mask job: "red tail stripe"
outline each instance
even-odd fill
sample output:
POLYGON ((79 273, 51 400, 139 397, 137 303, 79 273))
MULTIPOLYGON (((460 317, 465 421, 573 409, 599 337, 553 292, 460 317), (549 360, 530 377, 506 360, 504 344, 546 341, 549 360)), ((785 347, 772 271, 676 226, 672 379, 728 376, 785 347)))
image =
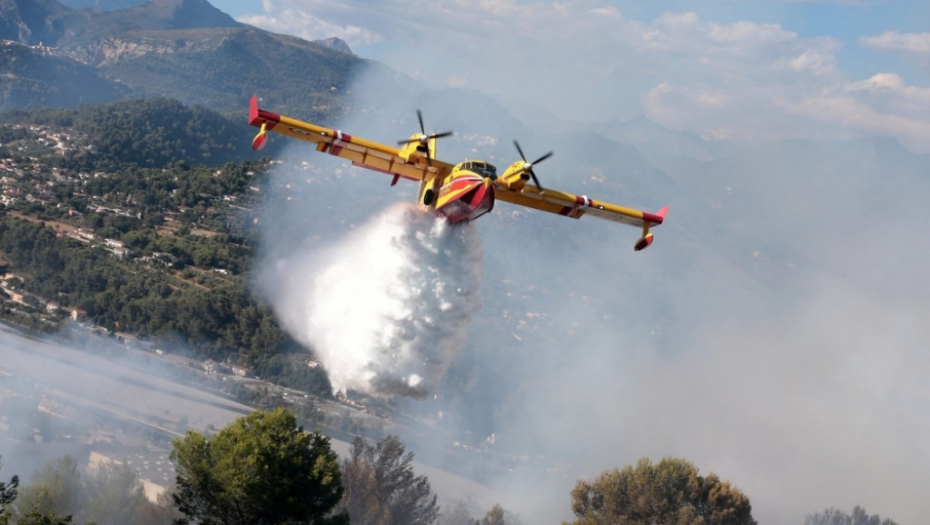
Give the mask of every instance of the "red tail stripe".
POLYGON ((257 96, 253 95, 250 101, 249 124, 256 127, 260 127, 263 123, 267 123, 267 129, 272 129, 280 122, 281 116, 275 113, 259 109, 258 104, 257 96))
POLYGON ((657 214, 653 214, 645 212, 643 212, 643 220, 657 224, 662 224, 666 215, 668 210, 668 205, 660 210, 657 214))

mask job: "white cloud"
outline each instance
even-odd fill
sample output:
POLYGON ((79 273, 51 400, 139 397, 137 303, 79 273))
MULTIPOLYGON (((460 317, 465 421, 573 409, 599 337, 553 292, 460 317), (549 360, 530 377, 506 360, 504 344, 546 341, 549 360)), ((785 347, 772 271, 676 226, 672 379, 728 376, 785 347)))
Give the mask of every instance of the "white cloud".
POLYGON ((930 32, 918 33, 900 33, 896 31, 889 31, 880 35, 860 38, 860 43, 865 46, 877 49, 897 51, 904 51, 930 54, 930 32))
POLYGON ((309 11, 272 0, 263 0, 263 14, 252 14, 239 17, 238 21, 278 33, 294 35, 309 40, 318 40, 336 36, 344 40, 351 46, 362 44, 373 44, 381 41, 382 37, 374 31, 354 25, 328 21, 316 16, 309 11))
MULTIPOLYGON (((889 134, 921 151, 930 151, 930 141, 920 120, 926 116, 923 88, 901 84, 878 89, 876 82, 892 80, 881 76, 860 82, 844 77, 836 62, 842 43, 833 37, 805 37, 779 24, 743 20, 726 24, 704 19, 695 12, 665 13, 650 21, 634 19, 602 0, 526 1, 510 0, 457 0, 427 5, 407 0, 325 2, 321 0, 265 0, 263 12, 240 19, 269 29, 315 39, 339 35, 359 54, 384 61, 404 72, 418 71, 422 80, 444 86, 465 87, 539 104, 559 115, 575 120, 603 120, 643 113, 665 125, 709 136, 737 140, 764 140, 794 138, 841 138, 865 134, 889 134), (852 119, 840 107, 868 117, 852 119)), ((862 46, 930 53, 930 33, 906 34, 891 32, 861 39, 862 46)))
POLYGON ((909 146, 920 151, 930 151, 930 89, 907 85, 897 74, 883 73, 862 81, 840 84, 787 106, 794 114, 836 124, 866 133, 896 136, 909 146))

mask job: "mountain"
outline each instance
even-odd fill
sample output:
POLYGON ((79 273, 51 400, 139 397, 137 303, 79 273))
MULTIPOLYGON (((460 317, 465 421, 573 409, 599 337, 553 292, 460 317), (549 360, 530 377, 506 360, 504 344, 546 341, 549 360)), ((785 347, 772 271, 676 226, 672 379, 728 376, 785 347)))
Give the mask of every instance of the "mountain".
POLYGON ((313 43, 333 50, 349 54, 354 54, 351 49, 346 42, 336 37, 331 37, 326 39, 313 41, 313 43))
POLYGON ((97 9, 105 11, 109 11, 125 9, 146 3, 148 0, 62 0, 61 3, 72 9, 97 9))
POLYGON ((80 23, 81 15, 71 10, 54 0, 0 0, 0 40, 9 40, 32 45, 43 43, 47 45, 53 45, 68 28, 80 23))
MULTIPOLYGON (((40 43, 57 57, 56 66, 38 65, 49 61, 42 53, 20 54, 20 62, 36 62, 35 66, 18 65, 19 69, 72 70, 81 78, 97 77, 101 88, 92 97, 95 104, 130 97, 163 96, 225 112, 243 112, 250 95, 258 92, 269 105, 300 118, 325 120, 345 112, 349 84, 359 75, 373 76, 384 89, 407 94, 411 81, 382 65, 356 57, 344 42, 334 38, 314 43, 294 37, 279 35, 239 23, 204 0, 154 0, 120 10, 72 9, 53 0, 0 0, 0 38, 35 46, 40 43)), ((16 93, 1 96, 0 108, 16 109, 81 103, 80 96, 51 98, 39 94, 64 91, 68 79, 46 75, 32 78, 26 90, 22 78, 0 78, 0 93, 16 93)))
POLYGON ((649 159, 655 161, 672 157, 686 157, 704 161, 713 160, 727 155, 733 149, 729 143, 706 140, 694 133, 670 130, 642 115, 627 121, 614 120, 592 125, 589 129, 614 140, 635 146, 649 159))
POLYGON ((0 78, 0 92, 4 93, 0 101, 0 112, 15 109, 33 109, 49 107, 72 107, 83 103, 100 104, 121 98, 128 92, 125 88, 101 77, 95 68, 82 64, 44 48, 3 40, 0 44, 0 68, 4 73, 0 78))
POLYGON ((81 11, 89 16, 69 26, 66 31, 55 43, 64 49, 80 49, 87 46, 92 46, 101 39, 114 38, 127 33, 142 31, 160 31, 205 28, 223 28, 244 27, 230 16, 215 8, 205 0, 153 0, 144 4, 122 10, 102 12, 81 11))
POLYGON ((227 27, 242 27, 242 25, 204 0, 152 0, 143 4, 114 11, 103 11, 96 9, 72 9, 54 0, 0 0, 0 39, 16 41, 24 44, 35 45, 42 44, 67 50, 88 45, 103 38, 112 37, 132 31, 227 27))
POLYGON ((344 105, 342 101, 353 75, 370 68, 372 64, 349 54, 336 51, 293 37, 272 34, 252 27, 235 28, 207 28, 183 30, 134 31, 102 39, 83 47, 73 48, 72 54, 97 67, 106 77, 116 80, 128 88, 137 96, 163 96, 224 111, 244 111, 248 98, 258 92, 275 110, 306 118, 323 118, 341 111, 344 105))

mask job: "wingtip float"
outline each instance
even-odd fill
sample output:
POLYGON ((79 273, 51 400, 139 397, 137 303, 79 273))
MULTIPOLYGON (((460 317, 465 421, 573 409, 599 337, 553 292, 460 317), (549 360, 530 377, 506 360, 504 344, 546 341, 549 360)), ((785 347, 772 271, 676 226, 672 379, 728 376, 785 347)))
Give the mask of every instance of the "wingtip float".
POLYGON ((250 102, 249 124, 261 129, 252 141, 252 149, 257 152, 266 146, 270 131, 315 144, 317 151, 344 158, 356 165, 392 176, 392 187, 402 178, 420 182, 417 203, 422 209, 442 215, 452 224, 471 221, 491 211, 498 200, 576 219, 586 215, 642 228, 642 236, 633 247, 639 252, 652 244, 654 235, 649 230, 662 224, 668 211, 666 206, 654 214, 568 193, 542 188, 533 169, 535 165, 551 157, 552 151, 531 162, 527 161, 518 143, 514 142, 520 158, 499 175, 495 166, 483 160, 469 160, 455 165, 436 159, 436 140, 454 134, 450 131, 427 133, 421 112, 417 112, 420 130, 408 139, 398 141, 399 148, 382 144, 260 109, 257 96, 253 95, 250 102))

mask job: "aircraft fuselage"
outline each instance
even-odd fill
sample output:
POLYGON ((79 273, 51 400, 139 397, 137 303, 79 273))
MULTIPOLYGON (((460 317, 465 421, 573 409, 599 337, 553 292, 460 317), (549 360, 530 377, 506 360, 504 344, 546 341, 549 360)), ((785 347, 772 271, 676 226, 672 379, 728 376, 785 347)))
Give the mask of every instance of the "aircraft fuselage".
POLYGON ((456 166, 452 173, 435 192, 435 211, 446 218, 452 224, 475 220, 493 209, 495 198, 495 189, 496 169, 491 165, 482 161, 467 161, 456 166))

